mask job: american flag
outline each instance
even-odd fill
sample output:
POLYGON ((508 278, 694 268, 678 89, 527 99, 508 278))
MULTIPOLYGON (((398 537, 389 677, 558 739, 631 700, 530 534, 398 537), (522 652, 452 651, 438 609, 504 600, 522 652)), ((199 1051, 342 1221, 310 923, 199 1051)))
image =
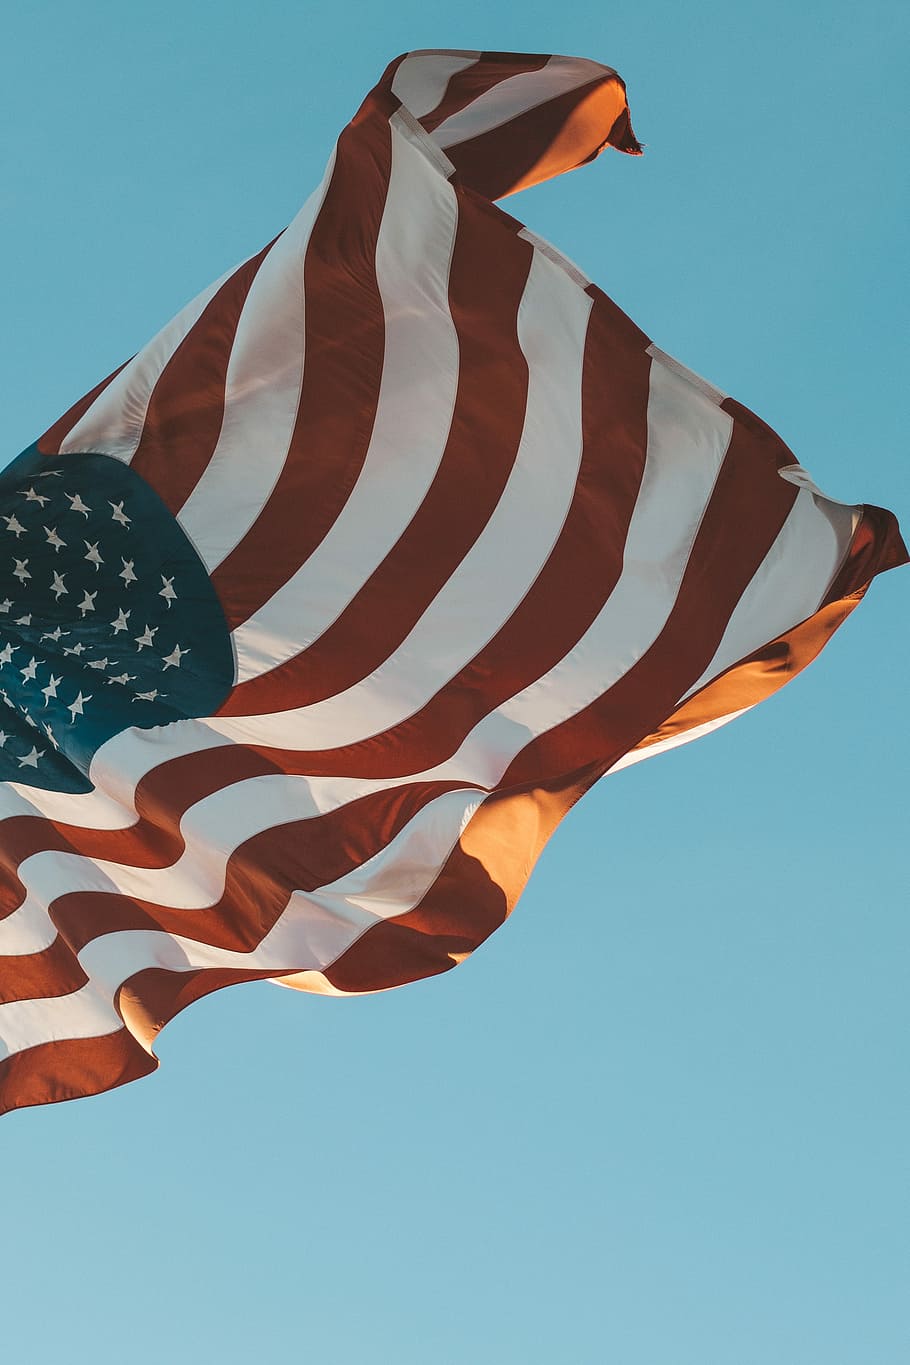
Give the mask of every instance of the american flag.
POLYGON ((87 1095, 151 1072, 156 1032, 190 1001, 229 983, 265 978, 328 995, 375 991, 443 971, 464 959, 511 912, 542 846, 566 811, 603 774, 716 729, 775 691, 816 655, 878 573, 908 558, 890 513, 826 500, 781 440, 756 416, 665 354, 570 262, 492 201, 592 159, 607 145, 637 154, 622 80, 606 66, 575 58, 429 50, 396 59, 340 138, 321 185, 284 233, 190 304, 135 357, 91 392, 0 475, 0 804, 0 1110, 87 1095))

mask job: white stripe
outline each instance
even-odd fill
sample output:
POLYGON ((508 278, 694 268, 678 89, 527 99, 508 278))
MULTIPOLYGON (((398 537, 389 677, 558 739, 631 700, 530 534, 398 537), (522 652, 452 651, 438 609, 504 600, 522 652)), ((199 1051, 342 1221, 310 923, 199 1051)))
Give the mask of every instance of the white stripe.
POLYGON ((580 289, 585 290, 590 286, 591 282, 574 261, 568 257, 545 239, 525 228, 521 228, 516 235, 526 241, 561 269, 568 274, 580 289))
MULTIPOLYGON (((26 897, 15 910, 0 921, 0 957, 5 958, 27 955, 43 951, 53 942, 56 936, 56 929, 50 917, 47 904, 28 885, 26 897)), ((48 854, 32 855, 37 858, 46 858, 48 854)))
POLYGON ((213 967, 268 971, 281 974, 327 967, 376 921, 408 912, 426 894, 459 837, 481 802, 476 792, 448 792, 422 809, 388 845, 362 866, 313 893, 295 892, 270 932, 249 953, 217 948, 194 939, 152 930, 126 930, 104 935, 85 945, 78 958, 90 981, 89 985, 67 996, 13 1002, 0 1006, 0 1059, 41 1043, 68 1038, 100 1036, 117 1031, 120 1021, 112 1002, 120 985, 135 973, 152 966, 178 972, 213 967))
POLYGON ((699 725, 673 735, 644 748, 631 750, 614 763, 607 772, 612 774, 641 761, 671 750, 704 736, 722 727, 753 709, 751 705, 723 716, 714 718, 699 725))
POLYGON ((364 466, 346 504, 322 542, 295 575, 233 635, 239 680, 247 680, 293 656, 328 629, 395 544, 421 503, 441 461, 453 413, 458 375, 458 342, 448 306, 448 277, 456 230, 457 202, 453 189, 429 158, 423 140, 394 114, 390 185, 377 245, 376 271, 386 322, 385 355, 375 423, 364 466))
POLYGON ((152 393, 168 362, 218 290, 237 271, 231 270, 213 283, 188 304, 124 367, 98 396, 60 444, 60 454, 95 453, 108 454, 128 464, 136 452, 143 430, 152 393))
POLYGON ((45 1043, 85 1037, 101 1037, 119 1031, 122 1022, 112 1003, 113 992, 103 983, 91 981, 79 991, 52 999, 32 998, 0 1005, 0 1061, 27 1049, 45 1043))
POLYGON ((719 405, 728 397, 714 385, 670 355, 663 351, 652 342, 646 349, 646 353, 683 379, 686 380, 713 402, 719 405))
POLYGON ((455 52, 447 53, 432 51, 411 53, 398 68, 392 82, 392 92, 417 120, 433 112, 443 100, 449 83, 452 77, 476 64, 481 54, 477 52, 455 52))
POLYGON ((246 534, 267 501, 285 463, 295 427, 304 367, 305 338, 304 261, 310 236, 332 179, 335 158, 333 153, 322 182, 263 261, 249 291, 238 324, 226 374, 223 423, 215 451, 177 518, 210 572, 214 570, 246 534))
POLYGON ((686 699, 737 662, 817 612, 849 548, 859 519, 860 509, 833 502, 807 490, 801 490, 778 536, 734 609, 717 650, 708 667, 681 700, 686 699))
MULTIPOLYGON (((530 372, 524 425, 516 459, 499 502, 477 540, 397 651, 366 679, 325 700, 295 713, 295 742, 299 747, 328 748, 356 741, 400 723, 421 708, 502 628, 535 580, 559 536, 572 501, 582 450, 582 377, 586 333, 592 302, 560 268, 536 252, 518 314, 518 339, 530 372)), ((227 731, 235 741, 248 731, 244 719, 235 721, 227 731)))
POLYGON ((75 794, 32 787, 22 783, 0 783, 0 820, 24 814, 35 815, 85 829, 120 830, 130 827, 136 819, 135 799, 137 786, 144 776, 160 764, 185 755, 223 746, 231 741, 208 729, 205 720, 194 720, 165 726, 123 731, 103 744, 93 756, 89 776, 96 789, 90 793, 75 794))
POLYGON ((522 73, 507 78, 485 92, 464 108, 443 121, 431 135, 440 147, 445 149, 504 125, 521 115, 568 92, 605 76, 616 75, 612 70, 590 60, 553 56, 540 70, 522 73))

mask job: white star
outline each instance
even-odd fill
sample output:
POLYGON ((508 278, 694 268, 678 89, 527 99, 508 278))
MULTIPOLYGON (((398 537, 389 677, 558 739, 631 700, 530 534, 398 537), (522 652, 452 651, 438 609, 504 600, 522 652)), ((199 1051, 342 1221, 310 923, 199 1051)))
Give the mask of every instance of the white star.
POLYGON ((14 576, 18 578, 23 584, 26 579, 31 579, 31 575, 27 570, 28 559, 20 560, 14 558, 14 562, 16 566, 14 570, 14 576))
POLYGON ((14 647, 7 643, 0 652, 0 666, 4 665, 7 663, 11 662, 12 654, 18 650, 18 647, 14 647))
POLYGON ((64 580, 65 575, 61 574, 53 570, 53 580, 51 586, 51 590, 55 595, 55 599, 59 600, 60 596, 69 592, 65 585, 64 580))
POLYGON ((31 681, 35 680, 38 662, 33 655, 29 662, 24 668, 20 670, 23 680, 31 681))
POLYGON ((130 675, 126 672, 122 673, 122 674, 110 677, 106 680, 109 685, 115 683, 124 686, 126 686, 128 682, 136 680, 136 675, 130 675))
POLYGON ((112 662, 106 656, 105 658, 88 662, 88 667, 95 669, 104 669, 112 662))
POLYGON ((144 633, 135 639, 140 652, 143 647, 152 645, 154 636, 157 632, 158 628, 150 628, 147 623, 144 633))
POLYGON ((177 595, 173 587, 173 577, 167 579, 164 575, 160 575, 164 586, 157 594, 166 599, 168 607, 170 608, 172 601, 177 599, 177 595))
POLYGON ((57 686, 62 681, 62 677, 55 677, 51 671, 50 681, 45 688, 41 689, 42 693, 45 697, 45 708, 49 703, 49 699, 57 697, 57 686))
POLYGON ((78 493, 74 494, 64 493, 64 496, 70 500, 70 510, 81 513, 88 519, 89 513, 91 509, 88 505, 84 503, 81 497, 78 493))
POLYGON ((18 490, 19 494, 25 497, 26 501, 33 502, 38 502, 42 507, 51 500, 48 497, 38 494, 32 485, 28 490, 18 490))
POLYGON ((43 528, 46 534, 47 543, 51 545, 55 550, 55 552, 59 552, 60 548, 64 548, 67 544, 57 534, 56 528, 49 528, 45 526, 43 528))
POLYGON ((33 728, 37 728, 36 722, 31 715, 27 711, 26 706, 19 708, 23 711, 26 724, 33 728))
POLYGON ((52 477, 62 477, 62 471, 57 469, 52 469, 39 473, 37 477, 41 478, 52 477))
POLYGON ((128 561, 122 557, 123 569, 119 575, 124 580, 127 587, 133 582, 138 581, 137 576, 134 571, 134 560, 128 561))
POLYGON ((15 618, 14 623, 18 625, 22 625, 27 626, 31 625, 32 618, 31 613, 28 613, 19 618, 15 618))
POLYGON ((3 516, 2 519, 6 524, 6 529, 15 535, 17 539, 26 529, 18 520, 14 514, 10 516, 3 516))
POLYGON ((161 695, 157 689, 151 689, 150 691, 144 692, 139 692, 133 697, 133 701, 138 700, 152 702, 161 695))
POLYGON ((74 655, 79 656, 86 650, 86 647, 80 640, 77 644, 70 648, 64 648, 63 654, 71 656, 74 655))
POLYGON ((112 519, 125 527, 131 525, 131 519, 123 512, 123 500, 118 503, 108 502, 112 509, 112 519))
POLYGON ((0 604, 0 612, 7 614, 13 604, 11 599, 7 597, 0 604))
POLYGON ((169 656, 163 656, 162 660, 165 672, 170 667, 179 667, 183 656, 190 652, 190 649, 183 649, 176 643, 173 650, 169 656))
POLYGON ((33 745, 30 753, 18 759, 19 767, 29 766, 37 769, 39 760, 43 755, 44 751, 40 751, 33 745))
POLYGON ((93 699, 91 694, 85 697, 80 689, 77 697, 67 708, 71 713, 72 721, 74 724, 76 715, 83 715, 83 704, 93 699))
POLYGON ((127 621, 132 612, 128 610, 124 612, 122 608, 118 610, 118 615, 116 619, 110 623, 115 634, 127 630, 127 621))
POLYGON ((98 550, 98 542, 92 544, 86 540, 85 542, 88 552, 83 558, 93 564, 97 571, 104 562, 98 550))
POLYGON ((50 723, 44 723, 42 727, 55 748, 59 748, 59 746, 52 729, 50 723))
POLYGON ((70 632, 63 632, 61 628, 58 625, 53 632, 46 632, 41 635, 40 640, 49 639, 57 643, 63 636, 68 636, 70 632))
POLYGON ((91 594, 87 590, 83 590, 84 594, 83 601, 78 605, 84 619, 86 612, 95 611, 94 600, 98 595, 97 590, 91 594))
POLYGON ((8 734, 4 731, 0 729, 0 748, 5 747, 8 737, 9 738, 8 734))

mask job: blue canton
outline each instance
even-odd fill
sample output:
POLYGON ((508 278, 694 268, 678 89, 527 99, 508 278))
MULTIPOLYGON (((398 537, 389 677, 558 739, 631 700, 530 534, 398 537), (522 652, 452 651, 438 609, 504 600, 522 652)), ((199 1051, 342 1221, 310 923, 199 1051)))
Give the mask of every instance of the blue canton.
POLYGON ((45 458, 32 446, 0 475, 0 779, 66 791, 90 791, 89 764, 99 745, 125 728, 160 726, 184 717, 211 715, 229 693, 233 679, 233 657, 228 626, 204 565, 174 516, 146 482, 121 461, 99 453, 45 458))

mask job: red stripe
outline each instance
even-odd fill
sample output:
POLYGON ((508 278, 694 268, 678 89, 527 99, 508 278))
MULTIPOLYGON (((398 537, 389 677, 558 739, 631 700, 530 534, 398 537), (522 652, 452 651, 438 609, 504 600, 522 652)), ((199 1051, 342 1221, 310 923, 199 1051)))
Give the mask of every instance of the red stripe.
POLYGON ((483 529, 496 506, 514 464, 523 429, 529 372, 517 336, 517 314, 533 256, 532 246, 520 239, 503 252, 501 215, 488 205, 465 205, 462 190, 459 226, 450 273, 449 304, 459 343, 459 376, 454 415, 441 465, 422 504, 397 543, 343 613, 313 645, 284 664, 235 688, 218 714, 241 715, 310 704, 339 692, 366 677, 394 652, 432 602, 483 529))
POLYGON ((781 469, 798 463, 791 449, 775 431, 753 411, 737 400, 727 397, 720 404, 722 410, 728 413, 735 421, 741 430, 751 432, 757 441, 762 442, 766 450, 773 453, 776 468, 781 469))
POLYGON ((851 543, 850 550, 826 597, 824 605, 835 602, 865 588, 877 574, 910 562, 910 556, 901 536, 897 520, 891 512, 873 505, 865 505, 862 510, 862 518, 851 543))
POLYGON ((363 101, 352 123, 363 118, 365 114, 369 116, 375 106, 377 95, 383 94, 387 100, 393 100, 391 89, 395 76, 399 69, 413 53, 405 52, 394 58, 386 67, 380 79, 363 101))
POLYGON ((98 1038, 63 1040, 37 1045, 0 1062, 0 1114, 28 1106, 80 1098, 106 1091, 154 1072, 160 1063, 147 1049, 162 1026, 193 1001, 227 985, 265 978, 266 973, 237 970, 199 970, 180 974, 150 967, 130 978, 118 991, 117 1007, 128 1026, 112 1034, 98 1038))
MULTIPOLYGON (((435 109, 420 117, 419 121, 427 132, 431 132, 445 119, 465 108, 480 96, 511 76, 542 69, 550 59, 549 55, 510 53, 484 52, 468 67, 450 77, 442 99, 435 109)), ((450 56, 467 56, 467 53, 429 49, 414 51, 400 55, 391 62, 374 89, 364 102, 361 112, 380 94, 397 101, 392 92, 394 80, 400 68, 411 58, 436 58, 441 61, 450 56)))
POLYGON ((138 446, 130 466, 156 490, 171 512, 177 514, 208 465, 220 436, 224 412, 226 377, 238 325, 248 294, 260 267, 274 241, 232 274, 210 301, 168 361, 153 389, 138 446))
POLYGON ((433 111, 421 117, 419 121, 426 131, 432 134, 441 123, 458 113, 507 79, 541 70, 550 60, 550 56, 540 54, 490 53, 482 53, 477 62, 452 76, 447 86, 443 99, 433 111))
POLYGON ((79 962, 72 948, 65 939, 58 936, 49 947, 40 952, 12 957, 0 958, 0 1005, 30 999, 53 998, 70 994, 84 987, 89 979, 79 962))
POLYGON ((61 445, 71 430, 82 418, 98 397, 130 361, 125 361, 77 402, 51 427, 39 438, 37 445, 40 452, 45 455, 59 454, 61 445))
POLYGON ((391 131, 387 120, 370 104, 340 136, 332 180, 311 234, 303 268, 305 302, 305 364, 297 419, 285 464, 266 505, 248 533, 211 576, 231 629, 242 623, 281 587, 320 543, 342 509, 360 473, 369 444, 378 398, 383 364, 384 314, 375 271, 375 254, 391 170, 391 131))
POLYGON ((494 200, 578 166, 591 159, 606 146, 618 119, 627 109, 623 84, 616 75, 604 75, 520 114, 504 124, 445 149, 461 181, 486 198, 494 200))
POLYGON ((100 1038, 66 1040, 39 1045, 0 1061, 0 1115, 18 1108, 79 1098, 114 1088, 154 1071, 158 1064, 125 1029, 100 1038))

